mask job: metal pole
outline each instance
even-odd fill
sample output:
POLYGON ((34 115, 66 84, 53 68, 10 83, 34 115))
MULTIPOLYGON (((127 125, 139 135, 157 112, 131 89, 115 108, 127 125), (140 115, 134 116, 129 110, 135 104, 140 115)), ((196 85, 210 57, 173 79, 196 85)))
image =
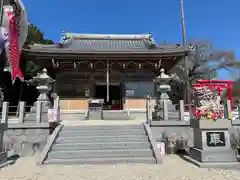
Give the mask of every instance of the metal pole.
POLYGON ((107 94, 106 101, 109 102, 109 62, 107 62, 107 70, 106 74, 107 72, 106 76, 106 80, 107 90, 107 94))
POLYGON ((1 0, 0 7, 1 5, 0 10, 0 14, 1 12, 0 17, 0 25, 2 25, 3 16, 3 12, 4 0, 1 0))
POLYGON ((186 32, 185 22, 184 9, 184 0, 181 0, 181 18, 182 32, 182 38, 184 47, 187 47, 187 43, 186 32))
MULTIPOLYGON (((187 48, 187 44, 186 31, 185 23, 184 8, 184 0, 180 0, 181 4, 180 2, 181 6, 181 20, 182 32, 182 36, 183 44, 184 48, 187 48)), ((189 99, 188 101, 189 94, 188 89, 188 83, 190 82, 186 82, 185 85, 185 103, 188 103, 189 99)), ((184 62, 185 72, 188 78, 188 73, 189 75, 188 71, 187 60, 187 56, 184 56, 184 62)))

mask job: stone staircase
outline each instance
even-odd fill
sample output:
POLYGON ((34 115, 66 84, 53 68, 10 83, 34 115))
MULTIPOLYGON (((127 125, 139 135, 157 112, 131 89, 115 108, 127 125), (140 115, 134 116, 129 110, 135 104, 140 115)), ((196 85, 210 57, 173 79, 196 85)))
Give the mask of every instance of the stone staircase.
POLYGON ((126 111, 120 110, 103 110, 103 120, 129 120, 132 118, 130 117, 129 117, 126 111))
POLYGON ((151 144, 145 130, 144 125, 109 125, 75 126, 67 126, 62 128, 58 136, 52 146, 45 159, 44 164, 104 164, 127 163, 157 163, 156 159, 155 159, 151 144))

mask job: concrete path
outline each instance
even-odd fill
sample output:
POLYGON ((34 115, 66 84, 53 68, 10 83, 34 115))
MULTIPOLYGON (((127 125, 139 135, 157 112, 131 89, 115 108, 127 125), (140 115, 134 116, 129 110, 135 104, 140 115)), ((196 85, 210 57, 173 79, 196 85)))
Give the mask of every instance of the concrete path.
POLYGON ((139 164, 113 165, 70 165, 66 166, 60 165, 51 165, 39 166, 35 165, 35 158, 22 158, 15 164, 11 166, 3 168, 0 172, 0 179, 3 180, 236 180, 240 179, 240 172, 233 170, 200 169, 195 166, 184 161, 177 156, 172 156, 164 158, 164 164, 157 165, 139 164))

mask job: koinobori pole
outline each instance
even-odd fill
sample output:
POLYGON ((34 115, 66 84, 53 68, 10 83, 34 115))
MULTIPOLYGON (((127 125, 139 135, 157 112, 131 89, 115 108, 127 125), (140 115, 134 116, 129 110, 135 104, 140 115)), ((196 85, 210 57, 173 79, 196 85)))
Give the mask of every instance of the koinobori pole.
POLYGON ((186 32, 185 22, 184 7, 184 0, 180 0, 181 2, 181 18, 182 32, 182 38, 184 47, 187 47, 187 43, 186 32))
POLYGON ((3 12, 4 0, 1 0, 0 5, 0 26, 2 26, 3 14, 3 12))
POLYGON ((107 96, 106 94, 107 98, 106 96, 106 101, 109 102, 109 63, 107 60, 107 64, 106 75, 106 82, 107 88, 106 86, 107 90, 107 96))
MULTIPOLYGON (((184 0, 180 0, 181 4, 180 2, 181 6, 181 21, 182 31, 182 35, 183 45, 185 49, 187 48, 187 44, 186 31, 185 22, 184 7, 184 0)), ((188 89, 188 82, 186 82, 185 85, 185 103, 188 103, 188 98, 189 94, 188 89)), ((184 59, 184 64, 185 72, 188 78, 188 73, 189 75, 188 71, 187 62, 187 57, 185 54, 184 59)))

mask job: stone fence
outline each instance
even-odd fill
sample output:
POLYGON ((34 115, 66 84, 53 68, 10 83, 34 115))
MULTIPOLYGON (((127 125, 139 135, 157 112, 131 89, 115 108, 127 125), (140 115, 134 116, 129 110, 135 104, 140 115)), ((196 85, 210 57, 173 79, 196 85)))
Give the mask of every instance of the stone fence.
MULTIPOLYGON (((48 113, 44 106, 44 102, 40 101, 36 101, 35 105, 31 108, 30 112, 26 113, 26 102, 20 102, 19 105, 18 117, 13 120, 8 117, 9 113, 9 103, 3 101, 1 122, 0 125, 4 125, 5 129, 3 140, 3 142, 0 141, 0 144, 3 144, 3 151, 13 150, 13 151, 21 156, 29 156, 41 151, 46 143, 48 137, 56 126, 60 123, 59 119, 58 117, 56 121, 49 122, 48 113)), ((59 109, 59 98, 55 99, 53 109, 59 109)), ((59 110, 57 116, 59 117, 59 110)), ((2 133, 2 127, 0 130, 2 133)))
MULTIPOLYGON (((175 152, 181 149, 185 149, 189 147, 193 146, 193 130, 190 126, 190 120, 194 118, 193 113, 192 113, 194 109, 187 108, 188 112, 186 111, 184 103, 181 99, 178 106, 180 107, 175 110, 175 117, 178 113, 178 118, 173 119, 172 113, 169 113, 167 101, 163 101, 161 111, 162 109, 162 119, 155 119, 153 116, 154 108, 154 104, 150 104, 151 101, 149 96, 146 105, 147 112, 146 115, 147 121, 150 126, 152 131, 158 142, 164 142, 168 140, 172 141, 175 151, 175 152)), ((226 102, 225 110, 224 115, 226 119, 230 120, 232 125, 229 131, 231 142, 236 142, 236 141, 240 143, 240 123, 239 112, 240 108, 236 109, 232 111, 229 100, 226 102)), ((193 108, 195 107, 190 107, 193 108)))
MULTIPOLYGON (((180 121, 189 121, 190 119, 193 115, 191 111, 191 108, 193 108, 193 105, 189 104, 184 104, 184 101, 180 99, 179 104, 178 104, 173 107, 177 108, 173 110, 170 110, 171 112, 175 112, 176 117, 173 119, 180 121), (187 108, 187 112, 186 110, 187 108)), ((153 119, 152 115, 154 110, 155 105, 156 105, 150 96, 147 96, 146 105, 146 118, 149 124, 151 124, 153 119)), ((162 109, 163 120, 166 121, 171 120, 172 116, 169 117, 169 110, 168 102, 167 100, 163 100, 162 109)))

